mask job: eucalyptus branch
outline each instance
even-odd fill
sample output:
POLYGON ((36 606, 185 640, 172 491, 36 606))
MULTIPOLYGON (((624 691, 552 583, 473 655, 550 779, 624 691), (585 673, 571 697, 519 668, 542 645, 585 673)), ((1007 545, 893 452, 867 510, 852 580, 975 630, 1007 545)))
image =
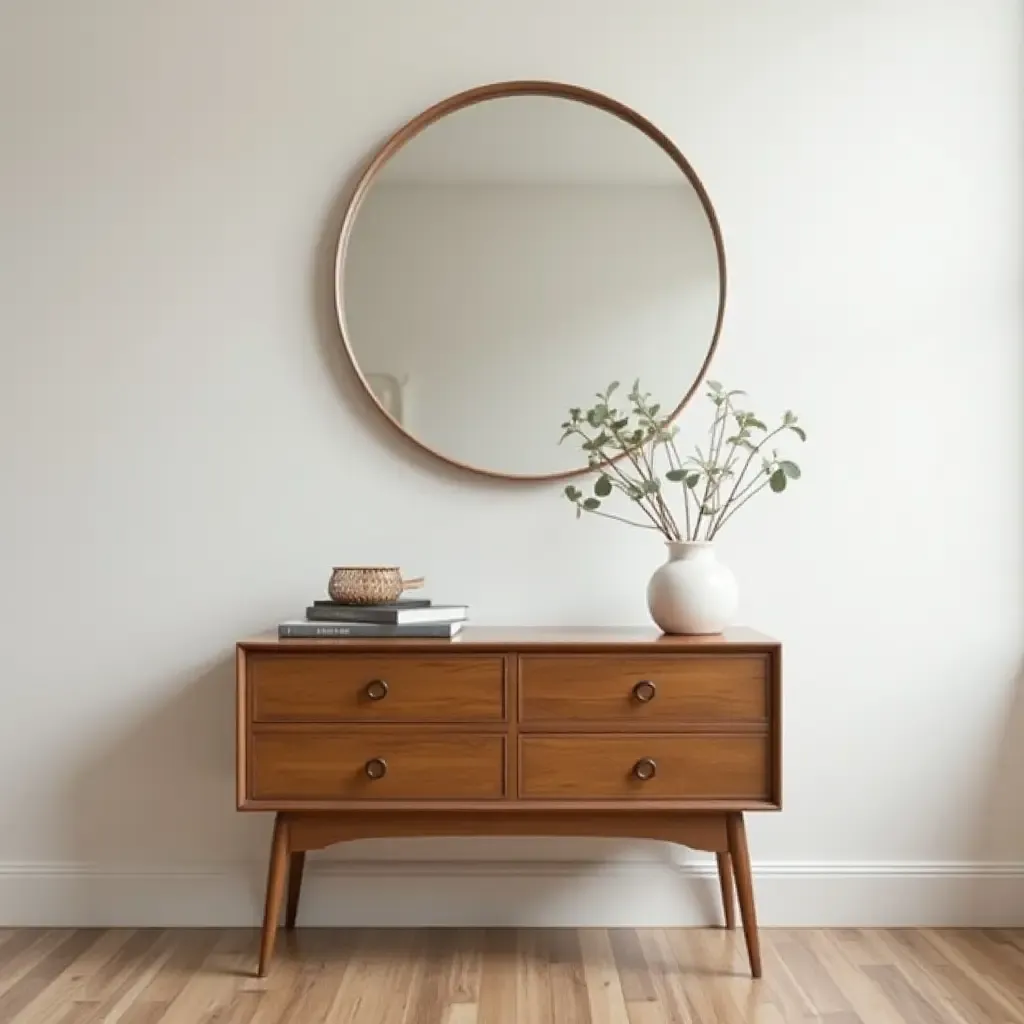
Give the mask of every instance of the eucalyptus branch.
POLYGON ((800 479, 799 467, 772 450, 770 459, 763 454, 767 444, 785 430, 806 441, 806 434, 791 411, 784 413, 781 425, 771 431, 754 413, 738 409, 732 399, 742 391, 725 391, 718 383, 707 381, 707 395, 716 409, 709 429, 707 453, 695 446, 693 455, 682 456, 676 442, 676 429, 636 381, 627 396, 631 407, 625 412, 613 407, 611 397, 619 385, 615 382, 596 394, 597 403, 587 410, 572 408, 562 427, 562 441, 578 437, 591 471, 597 474, 590 497, 573 485, 565 487, 565 495, 576 507, 578 516, 586 512, 643 529, 659 531, 667 541, 699 539, 703 530, 706 540, 713 540, 736 513, 765 488, 777 493, 785 490, 789 481, 800 479), (604 501, 619 493, 635 504, 648 524, 601 508, 604 501), (663 487, 663 479, 682 486, 683 516, 678 520, 670 504, 674 492, 663 487), (763 466, 753 478, 747 478, 756 457, 761 456, 763 466), (666 460, 669 470, 661 472, 666 460), (755 443, 755 434, 764 435, 755 443), (729 430, 735 420, 735 433, 729 430), (691 499, 696 511, 691 514, 691 499))
POLYGON ((638 522, 610 513, 603 512, 597 509, 589 509, 583 508, 582 510, 588 514, 595 515, 625 523, 632 526, 642 529, 651 530, 659 530, 657 526, 649 524, 638 522))
MULTIPOLYGON (((690 510, 690 503, 691 491, 684 478, 681 483, 683 498, 683 503, 687 540, 692 536, 692 526, 690 510)), ((665 443, 666 450, 670 466, 673 471, 682 471, 682 460, 679 456, 673 437, 669 434, 665 443)))
POLYGON ((660 519, 656 509, 651 507, 644 492, 643 480, 636 481, 631 479, 614 461, 599 459, 598 464, 611 485, 626 494, 651 521, 652 527, 666 533, 666 526, 660 519))
POLYGON ((710 517, 714 514, 707 511, 715 497, 719 486, 720 474, 716 474, 715 469, 721 450, 721 446, 724 441, 730 408, 730 395, 726 394, 717 398, 716 411, 710 430, 709 446, 706 470, 706 479, 703 498, 701 500, 695 531, 695 539, 699 534, 699 530, 705 515, 710 517))
POLYGON ((600 467, 603 473, 612 481, 614 477, 618 482, 619 487, 631 500, 635 500, 640 508, 656 528, 661 529, 658 520, 647 507, 641 497, 640 501, 634 497, 634 492, 643 492, 643 480, 635 481, 628 477, 619 467, 618 463, 609 458, 593 447, 596 438, 590 438, 578 423, 567 423, 565 426, 566 432, 563 436, 563 440, 572 434, 577 434, 584 439, 584 447, 595 456, 597 462, 592 464, 600 467))
POLYGON ((748 502, 761 491, 770 485, 770 477, 764 480, 754 489, 748 492, 746 496, 725 512, 718 522, 713 528, 708 538, 710 541, 714 537, 731 518, 748 502))
MULTIPOLYGON (((621 434, 621 428, 616 428, 615 423, 621 421, 613 421, 610 430, 629 460, 634 466, 642 480, 649 480, 653 483, 658 482, 657 474, 644 446, 630 446, 623 438, 621 434)), ((668 536, 679 537, 679 529, 658 488, 651 492, 651 505, 655 508, 668 536)))
POLYGON ((784 424, 770 432, 756 445, 752 445, 730 492, 728 497, 722 507, 722 512, 719 517, 720 520, 725 512, 737 497, 742 483, 752 461, 760 452, 766 443, 786 428, 784 424))

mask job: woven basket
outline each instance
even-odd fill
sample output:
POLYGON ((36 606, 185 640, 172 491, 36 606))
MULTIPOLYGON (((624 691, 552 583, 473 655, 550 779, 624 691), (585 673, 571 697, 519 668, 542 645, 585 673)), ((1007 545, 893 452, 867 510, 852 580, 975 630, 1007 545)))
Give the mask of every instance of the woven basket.
POLYGON ((334 566, 328 585, 328 592, 332 600, 341 603, 359 605, 391 603, 397 601, 404 591, 423 587, 425 578, 402 579, 400 567, 390 566, 334 566))

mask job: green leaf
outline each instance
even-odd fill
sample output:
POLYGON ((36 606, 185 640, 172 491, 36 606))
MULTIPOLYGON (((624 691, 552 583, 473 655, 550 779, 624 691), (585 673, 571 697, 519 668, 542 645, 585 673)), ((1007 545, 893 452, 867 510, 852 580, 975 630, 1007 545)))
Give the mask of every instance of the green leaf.
POLYGON ((606 397, 610 396, 615 390, 619 388, 621 382, 613 381, 608 387, 606 391, 606 397))
POLYGON ((789 479, 799 479, 801 475, 800 467, 795 462, 784 460, 779 462, 779 467, 789 479))
POLYGON ((775 470, 770 477, 769 485, 771 490, 777 494, 785 490, 787 483, 787 478, 785 473, 781 468, 775 470))
POLYGON ((628 425, 629 421, 627 416, 627 418, 622 418, 614 421, 612 425, 612 429, 616 431, 621 431, 628 425))
POLYGON ((754 415, 748 415, 745 423, 745 427, 751 427, 765 431, 768 429, 764 423, 754 415))
POLYGON ((790 430, 799 436, 801 440, 805 442, 807 437, 806 433, 801 427, 795 426, 790 426, 790 430))
POLYGON ((571 484, 564 487, 564 495, 570 500, 575 500, 581 496, 581 493, 578 488, 571 484))
POLYGON ((708 380, 706 383, 708 388, 712 391, 717 393, 723 390, 722 386, 718 381, 708 380))
POLYGON ((797 416, 790 410, 786 410, 783 416, 783 426, 791 426, 797 422, 797 416))
POLYGON ((605 473, 597 478, 594 484, 594 494, 600 497, 606 497, 610 495, 612 491, 612 483, 610 479, 605 473))
POLYGON ((681 469, 672 469, 665 473, 666 479, 673 482, 684 482, 687 478, 687 474, 685 470, 681 469))
POLYGON ((699 482, 700 478, 700 474, 693 471, 686 479, 686 485, 691 489, 695 488, 699 482))
POLYGON ((656 479, 643 480, 642 489, 645 494, 651 494, 660 491, 661 487, 660 480, 656 479))
POLYGON ((583 508, 589 511, 593 511, 600 508, 601 502, 595 498, 587 498, 582 503, 583 508))
POLYGON ((657 404, 652 405, 648 411, 652 418, 656 416, 660 410, 661 406, 657 404))

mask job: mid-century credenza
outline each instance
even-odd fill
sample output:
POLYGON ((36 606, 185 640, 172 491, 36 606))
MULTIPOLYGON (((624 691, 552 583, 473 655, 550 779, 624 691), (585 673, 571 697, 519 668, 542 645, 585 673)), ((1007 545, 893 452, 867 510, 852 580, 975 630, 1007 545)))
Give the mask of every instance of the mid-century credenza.
POLYGON ((654 838, 716 853, 726 927, 734 927, 733 888, 737 891, 751 972, 759 978, 761 964, 744 812, 781 809, 781 644, 744 628, 709 637, 668 637, 651 630, 467 629, 453 640, 280 639, 270 634, 237 644, 237 803, 239 810, 275 812, 258 972, 265 975, 272 958, 281 904, 287 891, 285 926, 295 926, 306 851, 358 838, 495 834, 654 838))

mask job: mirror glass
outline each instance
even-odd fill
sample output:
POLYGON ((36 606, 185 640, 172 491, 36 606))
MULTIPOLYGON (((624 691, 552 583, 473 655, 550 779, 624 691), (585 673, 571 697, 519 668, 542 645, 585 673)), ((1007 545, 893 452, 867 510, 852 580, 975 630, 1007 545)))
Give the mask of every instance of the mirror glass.
POLYGON ((636 378, 666 408, 674 408, 695 385, 713 344, 721 292, 716 237, 697 190, 671 155, 642 131, 614 114, 584 102, 552 95, 508 95, 477 102, 436 119, 394 151, 363 192, 339 258, 339 317, 356 368, 380 405, 414 440, 449 460, 492 474, 515 477, 561 476, 585 468, 576 443, 558 444, 568 408, 591 404, 593 393, 617 379, 627 386, 636 378))

